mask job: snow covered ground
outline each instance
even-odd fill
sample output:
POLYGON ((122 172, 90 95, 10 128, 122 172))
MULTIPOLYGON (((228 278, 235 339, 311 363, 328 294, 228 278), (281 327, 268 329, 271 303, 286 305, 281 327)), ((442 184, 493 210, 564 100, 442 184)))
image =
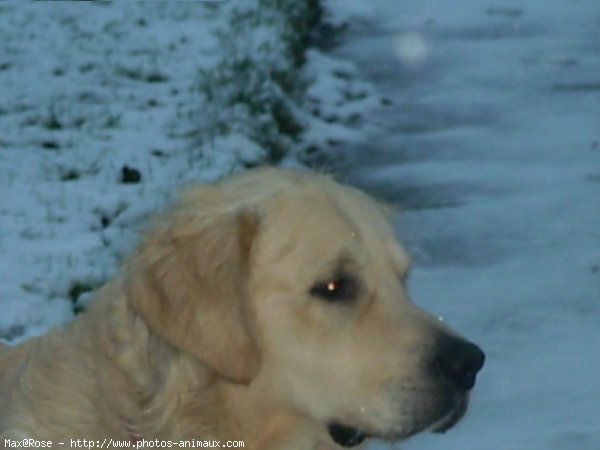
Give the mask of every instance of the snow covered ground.
POLYGON ((158 209, 185 183, 217 179, 227 174, 279 158, 281 164, 299 164, 314 148, 322 150, 356 138, 358 128, 351 122, 378 100, 368 85, 355 77, 355 67, 310 49, 303 68, 294 67, 299 54, 288 54, 298 29, 291 29, 280 9, 296 3, 247 0, 240 2, 8 2, 0 3, 0 297, 0 339, 16 342, 71 319, 98 286, 111 275, 133 244, 145 217, 158 209), (284 81, 290 92, 284 92, 275 77, 284 81))
MULTIPOLYGON (((348 180, 397 204, 402 211, 397 218, 399 235, 408 243, 416 259, 410 287, 415 301, 438 314, 484 348, 489 356, 473 397, 472 407, 465 421, 445 435, 424 435, 401 445, 403 449, 488 450, 596 450, 600 448, 600 43, 600 3, 595 0, 568 1, 554 0, 473 2, 469 0, 404 2, 376 1, 332 1, 337 19, 349 21, 350 27, 335 53, 356 62, 390 102, 370 118, 382 129, 371 137, 369 146, 358 149, 349 169, 348 180)), ((373 449, 387 448, 382 444, 372 444, 373 449)))
POLYGON ((72 318, 72 302, 80 293, 94 288, 107 278, 117 265, 119 249, 139 212, 163 201, 162 197, 179 182, 177 167, 181 165, 182 140, 170 130, 179 110, 186 108, 195 96, 190 88, 195 63, 190 54, 207 63, 215 44, 214 36, 207 27, 198 27, 193 23, 211 14, 203 9, 166 5, 162 8, 141 8, 132 4, 117 9, 101 3, 10 2, 0 5, 1 68, 0 73, 0 189, 2 193, 0 208, 0 337, 8 339, 22 338, 43 332, 50 326, 72 318), (122 169, 126 166, 142 175, 141 183, 123 183, 122 169), (167 26, 177 20, 178 28, 167 26))
MULTIPOLYGON (((423 435, 402 445, 404 449, 487 450, 597 450, 600 446, 600 137, 600 3, 596 0, 469 1, 422 0, 417 2, 334 0, 327 2, 334 19, 351 23, 335 55, 355 62, 389 102, 362 121, 378 127, 347 168, 347 179, 399 205, 398 230, 416 257, 410 289, 416 302, 439 314, 486 350, 488 357, 467 418, 447 435, 423 435)), ((184 182, 216 178, 262 159, 264 148, 232 132, 217 139, 221 151, 190 153, 189 123, 204 106, 195 86, 198 68, 211 68, 223 55, 213 31, 228 24, 214 7, 200 7, 198 2, 68 2, 7 2, 0 5, 0 338, 20 340, 73 317, 73 300, 108 277, 131 245, 141 218, 160 205, 184 182)), ((358 117, 373 108, 377 97, 369 86, 356 80, 354 66, 311 51, 306 72, 313 78, 306 102, 316 117, 303 116, 308 123, 303 142, 321 146, 355 139, 360 132, 358 117)))

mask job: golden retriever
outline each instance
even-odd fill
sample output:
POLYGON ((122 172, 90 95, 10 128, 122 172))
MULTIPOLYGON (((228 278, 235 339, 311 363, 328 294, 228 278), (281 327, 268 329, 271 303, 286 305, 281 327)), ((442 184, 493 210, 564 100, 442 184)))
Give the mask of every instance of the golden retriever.
POLYGON ((85 439, 98 445, 110 438, 139 445, 145 440, 177 441, 243 441, 246 448, 261 450, 319 450, 359 445, 367 436, 396 442, 424 430, 443 431, 455 424, 466 411, 468 395, 485 358, 481 350, 411 303, 404 287, 410 260, 396 240, 383 207, 358 190, 338 184, 326 176, 276 169, 259 169, 214 184, 192 188, 156 224, 117 276, 99 291, 89 310, 65 327, 15 347, 0 347, 0 446, 27 438, 51 440, 55 444, 70 439, 85 439))

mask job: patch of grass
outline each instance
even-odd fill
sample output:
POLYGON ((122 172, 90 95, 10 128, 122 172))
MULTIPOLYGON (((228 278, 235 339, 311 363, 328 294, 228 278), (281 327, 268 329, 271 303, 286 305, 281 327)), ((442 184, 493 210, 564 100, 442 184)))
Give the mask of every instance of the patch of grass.
POLYGON ((105 120, 103 124, 105 128, 110 128, 108 129, 116 128, 120 125, 121 121, 121 115, 119 114, 109 114, 109 115, 105 120))
POLYGON ((3 330, 0 330, 0 340, 10 341, 16 338, 20 337, 25 334, 25 326, 21 324, 16 324, 18 325, 13 325, 7 329, 3 330))
POLYGON ((164 158, 168 156, 168 155, 165 151, 158 149, 154 149, 150 151, 150 153, 151 155, 157 158, 164 158))
MULTIPOLYGON (((94 213, 98 216, 100 224, 100 229, 104 229, 110 226, 115 219, 130 206, 124 202, 116 205, 115 207, 108 210, 99 208, 94 208, 94 213)), ((98 228, 97 227, 93 227, 92 230, 97 232, 98 228)))
POLYGON ((68 169, 61 175, 60 179, 63 181, 73 181, 77 180, 81 178, 81 173, 76 169, 68 169))
POLYGON ((22 282, 21 287, 25 292, 32 293, 39 292, 39 289, 35 289, 37 288, 32 284, 28 283, 23 283, 22 282))
POLYGON ((74 281, 71 285, 68 292, 68 296, 72 303, 72 309, 74 314, 77 315, 86 310, 85 305, 81 301, 82 295, 89 293, 95 290, 98 287, 93 284, 81 281, 74 281))
POLYGON ((136 184, 142 182, 142 175, 140 171, 136 168, 125 165, 121 169, 121 173, 120 182, 124 184, 136 184))
POLYGON ((63 129, 64 127, 63 123, 59 118, 55 110, 52 107, 48 116, 42 120, 42 126, 47 129, 52 131, 59 130, 63 129))
POLYGON ((78 70, 82 73, 87 73, 95 69, 96 68, 96 64, 91 62, 87 62, 89 63, 85 63, 79 66, 78 70))
POLYGON ((265 149, 265 162, 271 164, 277 163, 300 146, 300 137, 306 126, 305 112, 302 108, 303 97, 307 84, 301 72, 312 30, 322 15, 319 0, 257 0, 234 6, 226 29, 217 31, 220 46, 225 56, 215 67, 200 72, 198 87, 206 106, 202 112, 202 123, 196 134, 201 143, 213 141, 216 137, 231 133, 242 134, 265 149))
POLYGON ((87 121, 84 117, 76 117, 73 121, 73 126, 76 128, 83 128, 87 121))
POLYGON ((152 71, 146 75, 145 81, 149 83, 160 83, 165 82, 169 80, 168 76, 160 72, 156 71, 152 71))
POLYGON ((134 68, 119 66, 116 70, 118 74, 130 79, 136 81, 151 83, 162 83, 168 81, 169 77, 165 74, 156 69, 150 70, 145 70, 141 68, 134 68))
POLYGON ((60 144, 57 142, 53 140, 46 140, 41 142, 41 146, 45 149, 50 150, 57 150, 60 148, 60 144))
POLYGON ((242 133, 266 149, 268 162, 276 163, 284 156, 285 148, 290 148, 290 143, 303 129, 301 119, 296 113, 291 101, 281 87, 274 80, 267 67, 259 66, 248 58, 244 57, 240 59, 226 60, 216 70, 204 72, 201 77, 200 88, 208 104, 219 110, 213 110, 209 116, 214 120, 205 121, 205 132, 212 137, 233 132, 242 133))

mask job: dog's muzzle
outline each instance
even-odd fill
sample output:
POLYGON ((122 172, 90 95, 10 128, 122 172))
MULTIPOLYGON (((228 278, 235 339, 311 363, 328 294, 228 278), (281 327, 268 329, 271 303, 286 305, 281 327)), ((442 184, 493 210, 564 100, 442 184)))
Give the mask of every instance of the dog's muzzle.
POLYGON ((450 429, 460 421, 465 414, 467 410, 469 401, 468 394, 461 396, 453 410, 449 414, 443 418, 436 424, 432 427, 432 432, 437 433, 444 433, 450 429))
POLYGON ((441 391, 439 406, 425 413, 421 411, 418 426, 399 434, 369 434, 357 428, 335 421, 328 423, 328 431, 331 439, 339 445, 347 448, 357 446, 370 437, 381 437, 387 440, 403 439, 422 431, 429 429, 437 433, 442 433, 453 427, 464 415, 468 407, 470 389, 474 387, 477 374, 483 366, 485 361, 485 355, 479 347, 469 342, 450 335, 444 335, 437 340, 430 362, 430 375, 441 391))

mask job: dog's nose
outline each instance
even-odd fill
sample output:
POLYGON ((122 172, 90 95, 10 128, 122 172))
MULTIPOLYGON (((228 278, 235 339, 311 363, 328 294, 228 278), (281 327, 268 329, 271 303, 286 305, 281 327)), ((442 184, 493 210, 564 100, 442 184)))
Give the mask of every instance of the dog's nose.
POLYGON ((448 336, 439 339, 436 346, 436 353, 434 359, 434 367, 439 372, 447 379, 453 383, 460 390, 467 391, 473 387, 476 379, 476 375, 484 365, 485 355, 481 349, 476 345, 458 338, 448 336))

